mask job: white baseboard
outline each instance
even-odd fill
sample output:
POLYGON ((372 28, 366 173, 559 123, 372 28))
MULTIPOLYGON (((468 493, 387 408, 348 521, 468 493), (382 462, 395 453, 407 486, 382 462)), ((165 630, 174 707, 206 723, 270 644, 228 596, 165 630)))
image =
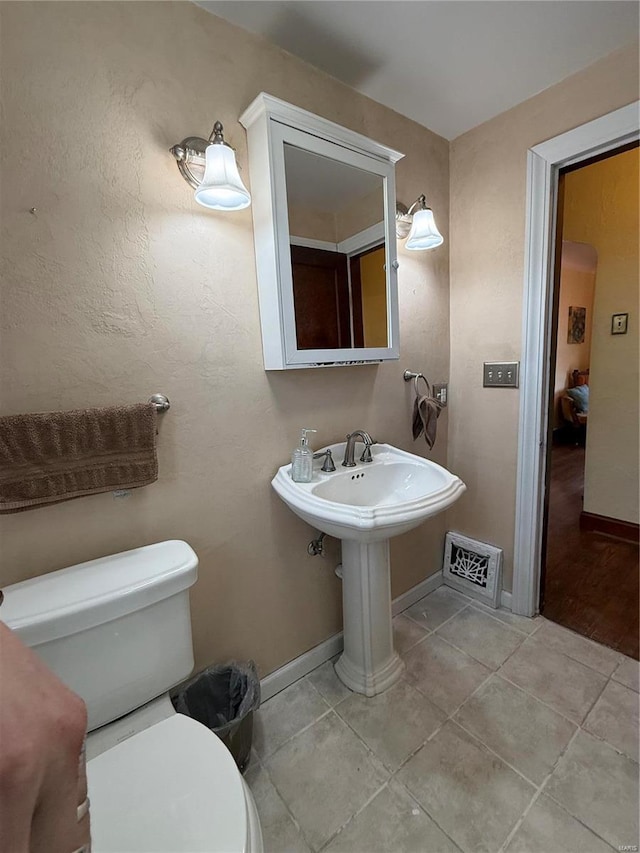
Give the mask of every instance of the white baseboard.
MULTIPOLYGON (((502 589, 500 596, 500 607, 510 610, 512 609, 512 593, 508 591, 502 589)), ((446 583, 443 579, 441 582, 446 585, 446 583)), ((467 594, 462 590, 458 590, 465 594, 467 594)), ((488 606, 488 604, 485 600, 484 604, 488 606)), ((457 587, 450 587, 453 589, 457 589, 457 587)), ((478 598, 477 600, 482 600, 478 598)))
POLYGON ((511 611, 512 607, 512 593, 506 590, 502 590, 501 595, 501 606, 511 611))
MULTIPOLYGON (((261 701, 264 702, 307 674, 342 651, 343 647, 343 634, 339 632, 313 648, 274 671, 261 680, 261 701)), ((397 598, 392 603, 392 615, 395 616, 406 609, 426 595, 438 588, 442 583, 442 572, 438 571, 397 598)))
POLYGON ((341 652, 343 648, 343 633, 339 632, 313 648, 274 671, 261 680, 261 702, 266 701, 325 662, 341 652))
POLYGON ((405 610, 416 602, 442 585, 443 581, 442 570, 438 571, 392 601, 392 614, 394 617, 405 610))
MULTIPOLYGON (((339 632, 313 648, 274 671, 261 680, 261 701, 264 702, 307 674, 342 651, 343 647, 343 634, 339 632)), ((394 617, 443 584, 443 578, 442 571, 438 571, 406 592, 394 599, 392 603, 392 613, 394 617)), ((501 594, 501 606, 511 610, 512 593, 504 590, 501 594)))

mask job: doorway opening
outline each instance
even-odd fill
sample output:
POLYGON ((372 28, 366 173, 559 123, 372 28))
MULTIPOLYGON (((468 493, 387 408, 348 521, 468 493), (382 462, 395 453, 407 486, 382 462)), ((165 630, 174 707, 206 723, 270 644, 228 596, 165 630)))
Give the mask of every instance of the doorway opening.
POLYGON ((515 512, 513 583, 510 605, 514 613, 533 617, 539 610, 548 433, 549 357, 552 342, 551 329, 553 279, 558 180, 560 170, 640 140, 639 102, 636 101, 530 148, 527 154, 527 173, 524 295, 522 321, 523 334, 515 512))
POLYGON ((561 170, 558 179, 555 263, 549 355, 548 426, 539 610, 548 618, 637 659, 639 650, 638 485, 638 239, 638 142, 561 170), (627 324, 624 338, 616 333, 615 315, 636 313, 636 322, 627 324))

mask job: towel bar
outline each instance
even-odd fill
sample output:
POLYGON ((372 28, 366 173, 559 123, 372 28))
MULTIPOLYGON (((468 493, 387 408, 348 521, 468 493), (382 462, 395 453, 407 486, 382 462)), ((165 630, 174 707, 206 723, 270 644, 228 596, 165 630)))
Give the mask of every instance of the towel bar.
POLYGON ((161 394, 155 394, 150 397, 149 402, 154 404, 158 413, 163 413, 170 409, 170 401, 165 395, 161 394))

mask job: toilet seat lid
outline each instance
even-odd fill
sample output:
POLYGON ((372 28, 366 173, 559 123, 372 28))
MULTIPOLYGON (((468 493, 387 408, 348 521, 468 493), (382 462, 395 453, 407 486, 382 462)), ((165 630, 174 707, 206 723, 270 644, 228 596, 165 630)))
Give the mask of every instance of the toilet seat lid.
POLYGON ((164 853, 244 853, 247 848, 247 811, 242 778, 231 755, 221 741, 204 726, 185 716, 177 714, 135 735, 88 762, 87 771, 91 813, 92 853, 138 853, 144 851, 164 853))

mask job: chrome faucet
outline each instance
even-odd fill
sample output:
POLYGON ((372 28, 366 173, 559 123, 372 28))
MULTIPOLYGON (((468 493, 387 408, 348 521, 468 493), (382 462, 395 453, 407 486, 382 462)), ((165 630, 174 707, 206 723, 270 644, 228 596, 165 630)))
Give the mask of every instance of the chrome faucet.
POLYGON ((343 467, 354 467, 356 464, 354 457, 355 443, 359 438, 365 445, 363 453, 359 460, 362 462, 372 462, 370 447, 375 443, 367 432, 363 430, 356 430, 347 435, 347 441, 345 451, 344 459, 342 463, 343 467))

